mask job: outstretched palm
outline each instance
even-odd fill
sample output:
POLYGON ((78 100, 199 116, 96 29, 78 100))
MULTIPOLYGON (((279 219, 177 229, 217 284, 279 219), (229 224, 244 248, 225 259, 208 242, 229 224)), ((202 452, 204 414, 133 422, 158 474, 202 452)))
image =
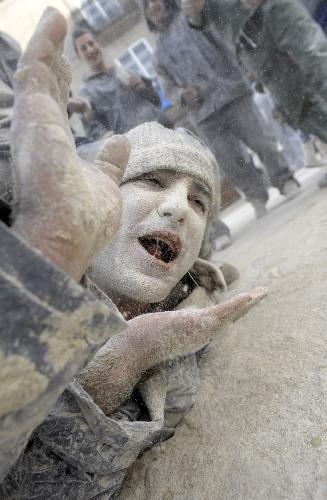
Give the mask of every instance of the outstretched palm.
POLYGON ((119 224, 121 213, 121 198, 118 186, 128 161, 129 147, 127 139, 121 136, 115 136, 108 141, 99 153, 94 165, 89 165, 78 157, 68 122, 67 106, 71 74, 70 64, 62 54, 62 50, 67 28, 65 19, 56 9, 48 8, 42 17, 37 28, 22 57, 16 74, 15 85, 15 101, 12 134, 12 152, 16 183, 15 187, 17 211, 14 225, 14 229, 55 263, 74 277, 79 279, 97 251, 111 240, 119 224))

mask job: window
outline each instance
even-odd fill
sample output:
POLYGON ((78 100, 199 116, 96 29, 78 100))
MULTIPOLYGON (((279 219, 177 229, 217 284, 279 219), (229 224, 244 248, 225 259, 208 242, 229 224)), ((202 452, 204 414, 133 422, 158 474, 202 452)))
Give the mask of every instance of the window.
POLYGON ((156 79, 156 73, 153 62, 153 51, 151 47, 145 39, 141 39, 136 42, 128 47, 126 51, 116 60, 117 64, 125 69, 130 72, 139 74, 145 77, 152 79, 156 79))
POLYGON ((91 29, 97 32, 101 31, 111 24, 123 14, 123 9, 119 1, 120 0, 80 0, 80 10, 83 17, 87 22, 91 29))
POLYGON ((152 80, 153 87, 160 97, 161 109, 165 110, 171 107, 171 103, 164 94, 163 89, 162 89, 157 75, 155 69, 153 61, 153 50, 145 39, 141 39, 128 47, 126 51, 116 60, 117 65, 123 68, 129 72, 138 74, 152 80))

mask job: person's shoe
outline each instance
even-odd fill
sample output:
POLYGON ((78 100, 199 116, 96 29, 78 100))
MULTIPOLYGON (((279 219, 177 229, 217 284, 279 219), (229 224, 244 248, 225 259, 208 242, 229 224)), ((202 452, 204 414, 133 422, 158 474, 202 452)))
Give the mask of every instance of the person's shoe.
POLYGON ((318 139, 317 138, 313 138, 304 144, 305 160, 305 168, 317 168, 325 166, 327 163, 327 145, 318 139))
POLYGON ((289 178, 284 184, 280 191, 283 196, 285 196, 285 198, 289 200, 293 198, 298 195, 300 191, 300 187, 301 187, 298 181, 294 178, 289 178))
POLYGON ((305 167, 308 168, 314 168, 318 166, 319 166, 319 159, 317 156, 318 151, 317 150, 316 146, 312 139, 307 142, 302 146, 304 147, 305 159, 305 167))
POLYGON ((266 202, 258 199, 256 200, 251 200, 251 203, 254 209, 255 213, 255 217, 258 219, 264 217, 267 213, 266 202))
POLYGON ((318 186, 321 188, 326 188, 327 186, 327 171, 320 180, 319 179, 318 186))
POLYGON ((216 251, 222 250, 222 249, 226 248, 232 244, 232 239, 230 235, 228 234, 223 234, 219 236, 214 240, 214 246, 216 251))
POLYGON ((217 264, 224 277, 227 287, 230 287, 231 285, 236 283, 240 278, 240 274, 236 267, 230 264, 225 262, 217 263, 217 264))

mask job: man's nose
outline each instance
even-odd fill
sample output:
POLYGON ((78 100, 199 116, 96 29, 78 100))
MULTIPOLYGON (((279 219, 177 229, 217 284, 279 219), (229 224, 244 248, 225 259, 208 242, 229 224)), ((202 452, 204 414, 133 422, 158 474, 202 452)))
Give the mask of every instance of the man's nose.
POLYGON ((158 208, 158 213, 160 217, 169 219, 170 222, 180 224, 184 223, 187 217, 187 210, 188 208, 187 197, 184 193, 180 192, 173 192, 168 195, 165 198, 161 203, 158 208))

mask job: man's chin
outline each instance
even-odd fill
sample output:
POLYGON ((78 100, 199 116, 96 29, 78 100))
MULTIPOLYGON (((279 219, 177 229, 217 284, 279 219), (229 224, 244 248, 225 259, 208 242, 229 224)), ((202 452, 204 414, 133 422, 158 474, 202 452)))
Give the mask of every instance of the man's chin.
POLYGON ((129 299, 140 303, 147 304, 157 303, 162 301, 167 298, 173 288, 179 281, 179 279, 175 280, 171 280, 145 275, 137 276, 137 279, 131 279, 128 286, 126 286, 126 282, 122 284, 122 291, 124 296, 129 299))

